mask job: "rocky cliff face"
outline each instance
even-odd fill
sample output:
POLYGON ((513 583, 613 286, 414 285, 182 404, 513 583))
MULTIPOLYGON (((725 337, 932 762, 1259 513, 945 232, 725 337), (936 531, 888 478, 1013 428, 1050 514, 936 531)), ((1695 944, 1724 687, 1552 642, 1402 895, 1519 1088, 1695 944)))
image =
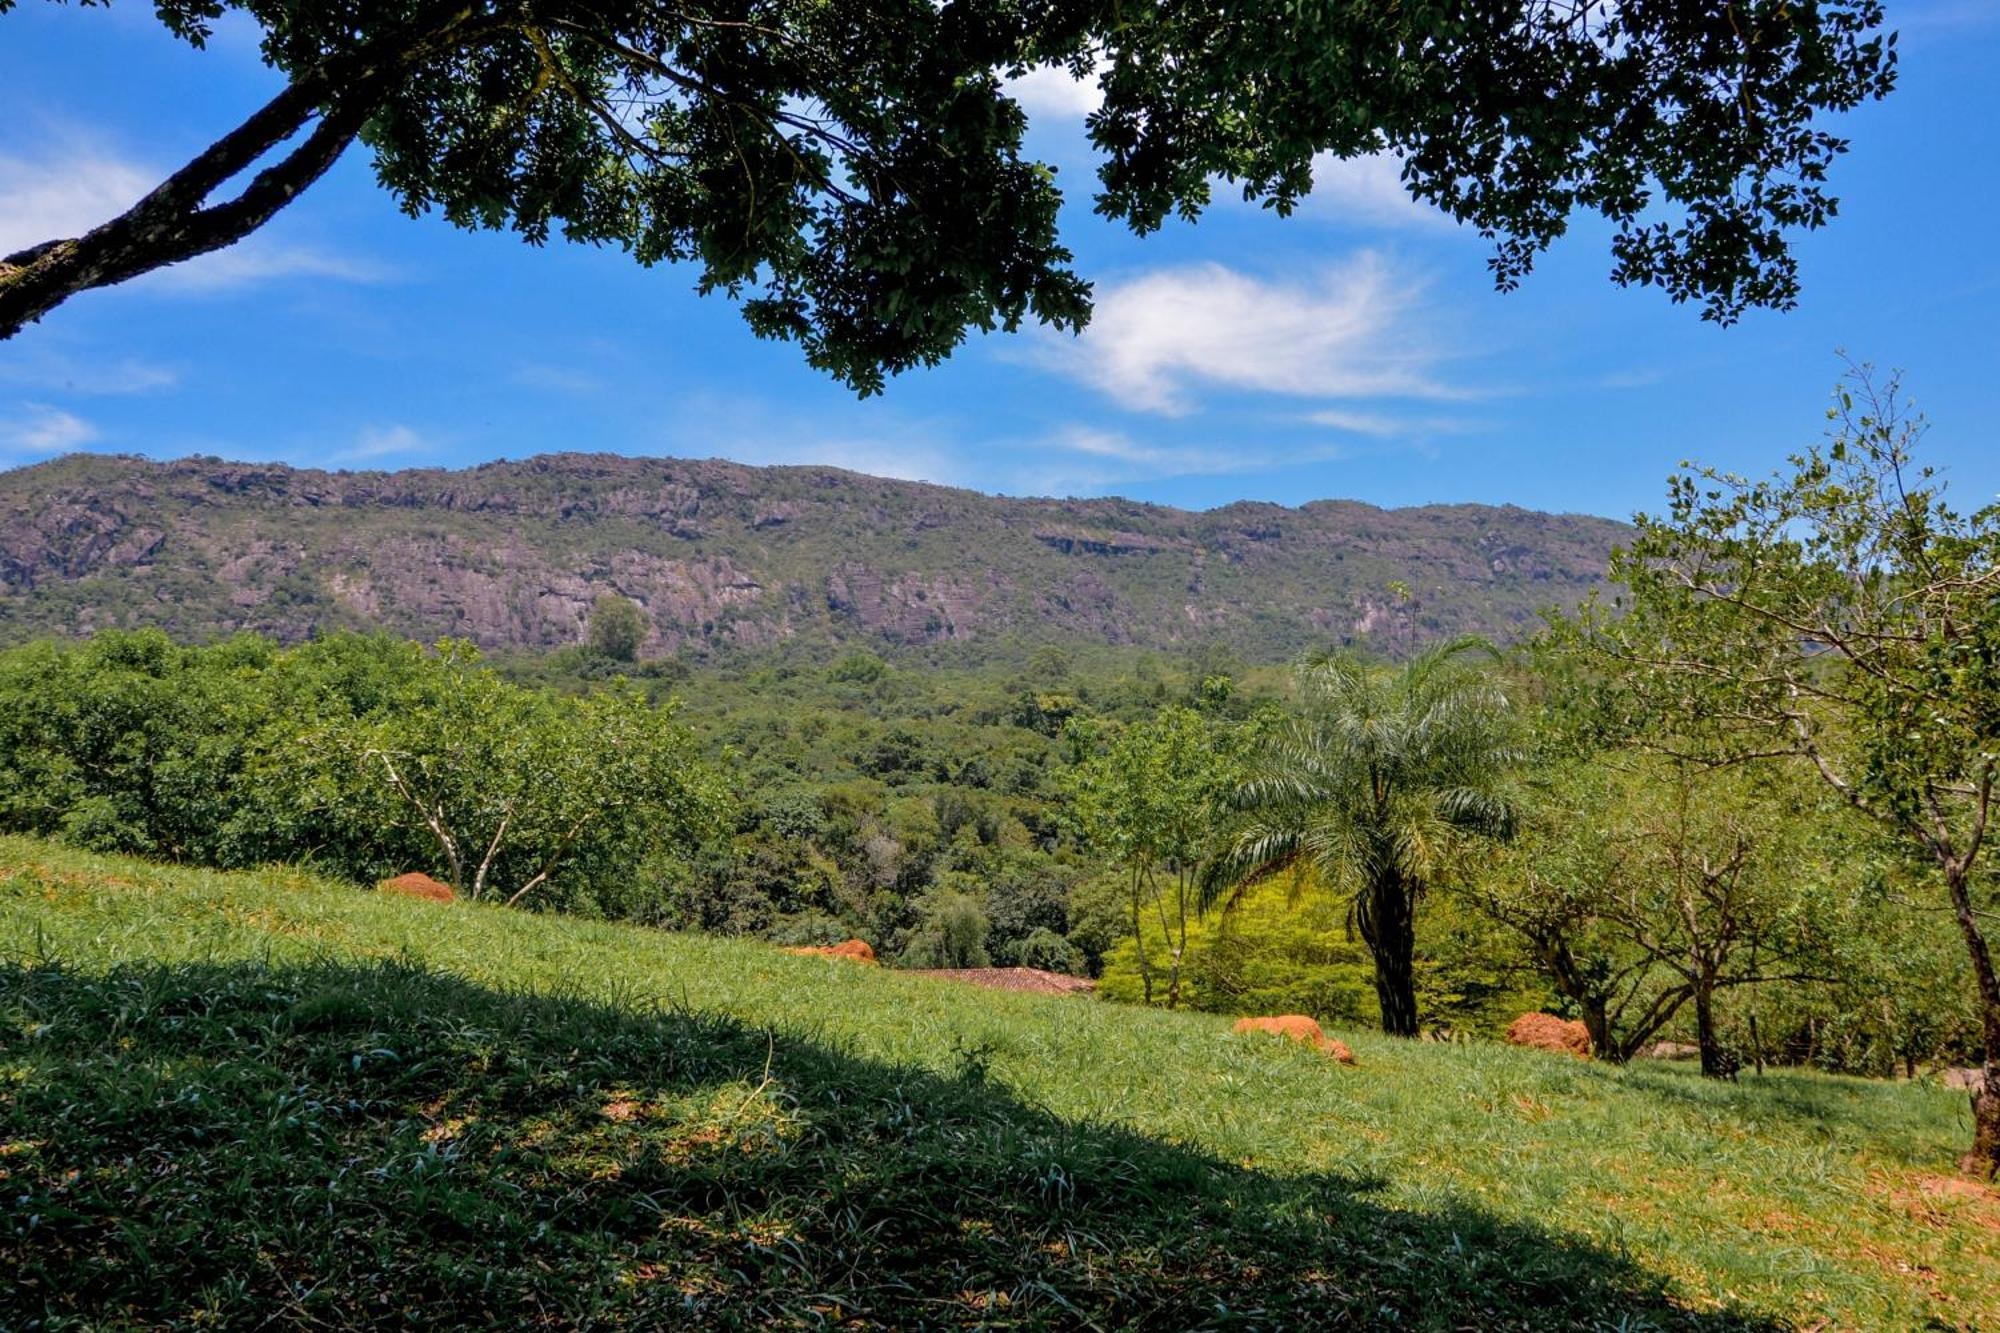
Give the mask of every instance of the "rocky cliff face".
POLYGON ((0 639, 150 624, 195 637, 251 628, 291 640, 334 627, 378 627, 413 636, 466 635, 490 647, 547 648, 579 641, 594 597, 611 590, 639 601, 653 622, 651 649, 754 647, 790 640, 896 649, 938 644, 984 647, 1084 640, 1165 647, 1220 639, 1249 657, 1276 657, 1312 643, 1370 638, 1387 645, 1463 630, 1513 638, 1548 604, 1572 602, 1598 584, 1623 526, 1603 519, 1473 505, 1390 510, 1324 500, 1294 508, 1250 502, 1198 513, 1117 500, 1016 500, 819 468, 757 468, 721 462, 557 454, 451 472, 336 473, 196 458, 167 463, 81 455, 0 474, 0 639))

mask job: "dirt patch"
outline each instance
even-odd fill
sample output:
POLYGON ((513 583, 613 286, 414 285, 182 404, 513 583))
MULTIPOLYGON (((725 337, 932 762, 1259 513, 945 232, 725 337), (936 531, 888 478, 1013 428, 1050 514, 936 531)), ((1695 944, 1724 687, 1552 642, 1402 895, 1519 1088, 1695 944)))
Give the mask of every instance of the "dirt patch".
POLYGON ((1510 1044, 1537 1049, 1564 1052, 1582 1058, 1590 1058, 1592 1047, 1588 1031, 1583 1023, 1540 1012, 1522 1014, 1509 1025, 1504 1038, 1510 1044))
POLYGON ((402 895, 429 901, 448 902, 454 900, 455 895, 451 887, 423 873, 413 872, 382 881, 378 884, 378 891, 402 895))
POLYGON ((988 988, 1036 993, 1069 994, 1086 994, 1094 991, 1095 984, 1091 979, 1025 967, 1005 968, 937 969, 912 971, 911 975, 939 978, 988 988))
POLYGON ((1905 1209, 1913 1219, 1934 1227, 1947 1227, 1956 1222, 1963 1222, 2000 1234, 2000 1188, 1963 1176, 1938 1174, 1917 1177, 1906 1186, 1891 1192, 1890 1198, 1905 1209))
POLYGON ((1294 1014, 1277 1016, 1246 1017, 1237 1021, 1232 1030, 1236 1033, 1259 1032, 1274 1034, 1308 1045, 1340 1063, 1352 1065, 1355 1059, 1350 1049, 1337 1039, 1327 1037, 1316 1021, 1308 1016, 1294 1014))
POLYGON ((871 946, 860 938, 852 938, 840 944, 829 946, 807 946, 788 948, 784 951, 796 955, 840 958, 868 965, 877 965, 877 960, 871 946))

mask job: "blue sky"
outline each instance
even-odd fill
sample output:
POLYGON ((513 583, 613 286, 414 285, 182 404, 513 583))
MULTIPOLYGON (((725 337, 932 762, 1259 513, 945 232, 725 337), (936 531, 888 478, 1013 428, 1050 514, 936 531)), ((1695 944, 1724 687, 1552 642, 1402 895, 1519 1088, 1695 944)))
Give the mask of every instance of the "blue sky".
MULTIPOLYGON (((638 268, 620 254, 554 242, 547 250, 398 213, 359 149, 263 233, 240 247, 71 303, 0 348, 0 467, 79 448, 173 457, 195 453, 333 467, 455 466, 567 449, 825 464, 1017 494, 1121 494, 1185 506, 1340 497, 1391 505, 1472 500, 1623 516, 1661 501, 1664 476, 1688 456, 1749 472, 1766 470, 1819 433, 1840 350, 1907 373, 1907 385, 1934 423, 1927 450, 1968 508, 1999 494, 2000 253, 1991 242, 2000 189, 1992 129, 2000 124, 2000 4, 1990 0, 1887 0, 1904 52, 1900 91, 1843 121, 1854 148, 1836 169, 1843 216, 1800 244, 1806 286, 1800 308, 1718 329, 1652 291, 1612 286, 1603 228, 1579 224, 1518 293, 1492 292, 1482 241, 1402 198, 1386 164, 1342 164, 1288 221, 1226 199, 1199 222, 1139 240, 1089 214, 1091 163, 1079 134, 1087 91, 1048 76, 1024 86, 1036 154, 1062 169, 1068 239, 1099 295, 1098 319, 1080 339, 1041 330, 973 340, 943 367, 907 374, 865 401, 807 369, 795 347, 754 340, 726 299, 695 297, 688 270, 638 268)), ((206 53, 173 42, 139 3, 89 10, 31 3, 0 19, 0 253, 102 221, 247 114, 277 87, 245 30, 227 27, 206 53)))

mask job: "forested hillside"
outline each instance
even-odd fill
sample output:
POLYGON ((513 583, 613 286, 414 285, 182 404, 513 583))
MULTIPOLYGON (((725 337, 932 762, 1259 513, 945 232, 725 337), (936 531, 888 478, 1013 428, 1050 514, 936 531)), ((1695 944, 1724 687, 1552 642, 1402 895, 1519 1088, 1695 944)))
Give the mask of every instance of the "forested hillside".
POLYGON ((1602 581, 1610 549, 1628 529, 1606 519, 1471 504, 1392 510, 1322 499, 1294 507, 1246 502, 1198 513, 1120 500, 1021 500, 821 468, 758 468, 723 462, 564 454, 455 471, 327 472, 264 464, 74 456, 0 474, 0 639, 154 625, 186 639, 250 628, 290 642, 335 628, 378 628, 425 640, 452 633, 492 648, 548 648, 579 642, 595 599, 616 592, 647 612, 645 655, 796 644, 908 650, 941 645, 962 661, 1017 656, 1039 644, 1083 642, 1175 649, 1217 641, 1253 660, 1278 660, 1312 644, 1366 642, 1386 652, 1457 631, 1516 639, 1545 605, 1573 603, 1602 581))

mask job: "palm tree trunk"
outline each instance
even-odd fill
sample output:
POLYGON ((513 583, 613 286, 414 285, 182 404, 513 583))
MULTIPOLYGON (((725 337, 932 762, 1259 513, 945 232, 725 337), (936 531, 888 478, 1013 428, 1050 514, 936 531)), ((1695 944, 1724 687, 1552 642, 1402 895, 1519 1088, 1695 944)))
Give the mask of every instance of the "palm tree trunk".
POLYGON ((1363 918, 1363 938, 1373 957, 1375 981, 1383 1031, 1386 1035, 1414 1037, 1419 1033, 1414 971, 1414 916, 1412 896, 1400 879, 1391 877, 1370 887, 1368 909, 1363 918))

